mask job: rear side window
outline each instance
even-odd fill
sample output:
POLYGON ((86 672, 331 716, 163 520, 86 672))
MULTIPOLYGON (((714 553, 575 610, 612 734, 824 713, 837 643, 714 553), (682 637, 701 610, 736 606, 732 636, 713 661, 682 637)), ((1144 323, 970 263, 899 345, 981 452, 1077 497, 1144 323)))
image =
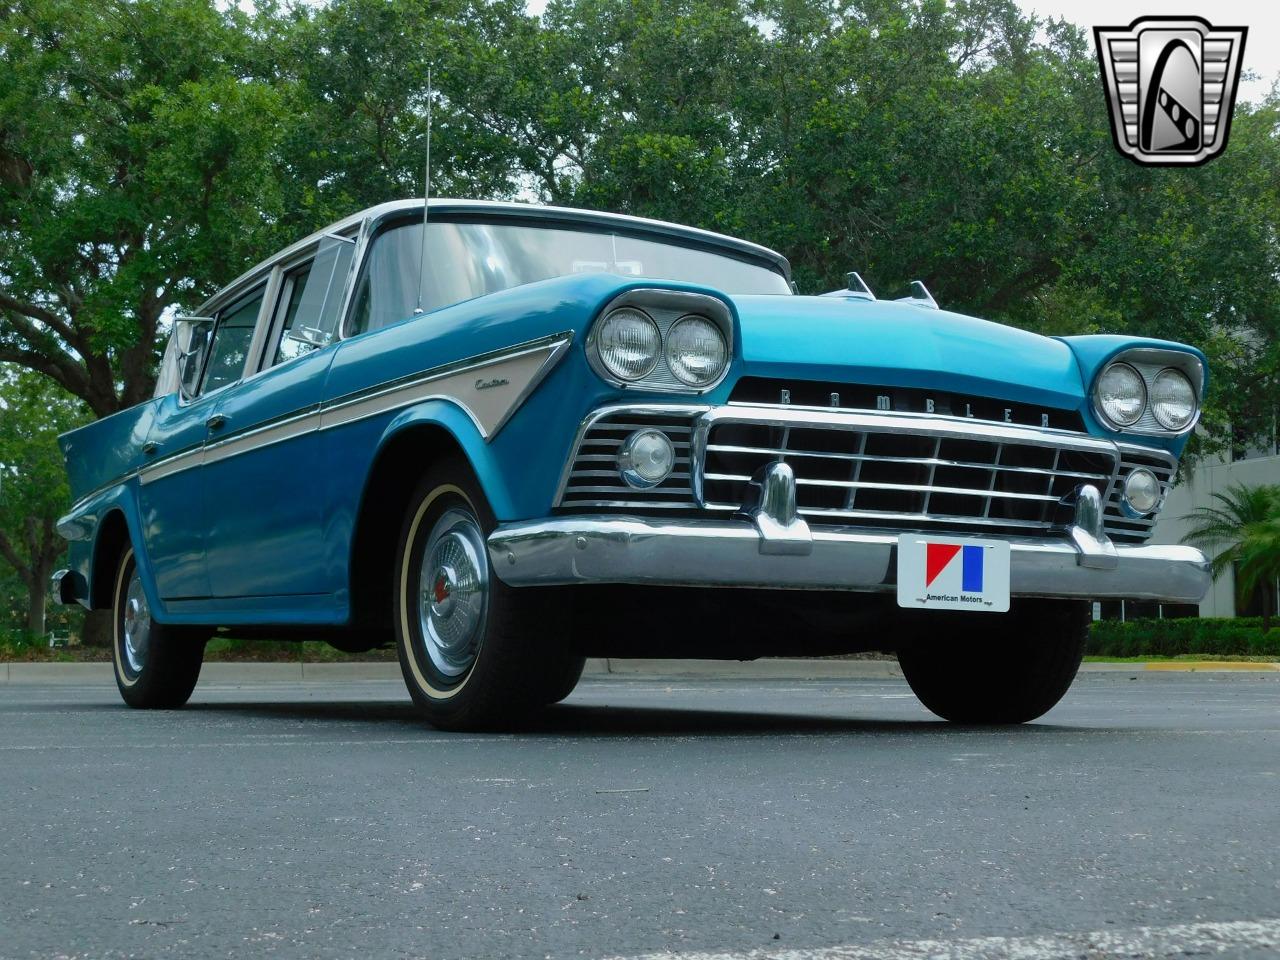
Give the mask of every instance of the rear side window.
POLYGON ((294 359, 309 352, 302 342, 290 336, 295 327, 304 292, 311 270, 311 263, 289 274, 287 280, 287 296, 284 302, 284 316, 280 341, 270 365, 274 365, 294 359))
POLYGON ((352 238, 330 233, 322 239, 313 260, 288 274, 281 307, 284 311, 278 342, 271 356, 271 365, 281 364, 327 346, 338 339, 342 300, 354 257, 355 243, 352 238))
POLYGON ((247 355, 263 301, 264 291, 260 290, 248 298, 237 303, 220 314, 213 335, 200 393, 206 393, 238 381, 243 377, 247 355))

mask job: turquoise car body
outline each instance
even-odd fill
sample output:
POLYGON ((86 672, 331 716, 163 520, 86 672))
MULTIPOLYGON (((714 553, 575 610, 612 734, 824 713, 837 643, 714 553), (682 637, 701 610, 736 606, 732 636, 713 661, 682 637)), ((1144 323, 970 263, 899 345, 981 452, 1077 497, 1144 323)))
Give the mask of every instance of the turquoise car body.
MULTIPOLYGON (((447 437, 469 462, 500 525, 551 516, 580 427, 595 410, 639 398, 646 404, 688 405, 688 392, 636 391, 609 384, 594 372, 586 353, 589 330, 609 304, 629 290, 677 290, 713 297, 726 304, 733 328, 731 367, 723 380, 696 403, 724 405, 743 378, 940 390, 1077 414, 1088 435, 1180 455, 1187 437, 1118 433, 1100 421, 1090 398, 1095 377, 1115 356, 1140 347, 1183 354, 1203 365, 1201 353, 1188 345, 1118 336, 1050 338, 956 313, 899 302, 835 296, 729 295, 712 286, 602 273, 580 273, 534 282, 447 306, 338 342, 194 400, 172 392, 65 435, 62 442, 75 503, 58 527, 70 543, 70 570, 60 583, 61 599, 93 608, 109 606, 110 582, 122 543, 132 544, 154 618, 166 623, 219 626, 351 626, 354 585, 362 559, 356 546, 380 458, 403 437, 447 437), (466 405, 447 395, 431 395, 430 379, 524 348, 548 352, 530 392, 511 401, 504 421, 489 430, 466 405), (367 401, 390 393, 397 399, 380 407, 367 401), (280 432, 278 442, 254 442, 272 429, 280 432), (343 417, 333 411, 365 409, 366 415, 343 417)), ((678 242, 718 243, 692 230, 581 213, 582 222, 678 242)), ((432 213, 443 218, 476 208, 442 203, 432 213)), ((526 223, 557 215, 534 208, 519 213, 526 223)), ((362 231, 392 209, 364 214, 362 231)), ((440 449, 423 440, 423 465, 440 449)), ((774 255, 765 262, 786 273, 785 261, 774 255)))

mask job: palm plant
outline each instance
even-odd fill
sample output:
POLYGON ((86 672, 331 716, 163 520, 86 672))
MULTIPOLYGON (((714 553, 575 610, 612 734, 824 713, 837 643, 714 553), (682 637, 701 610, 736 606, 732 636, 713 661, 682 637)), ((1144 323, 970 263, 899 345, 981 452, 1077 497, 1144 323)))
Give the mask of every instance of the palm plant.
POLYGON ((1207 551, 1211 557, 1211 569, 1215 579, 1230 567, 1234 567, 1237 599, 1240 606, 1249 604, 1257 591, 1262 589, 1262 628, 1264 633, 1270 629, 1275 582, 1280 575, 1280 486, 1236 484, 1212 496, 1217 505, 1197 508, 1190 516, 1191 528, 1182 540, 1207 551))

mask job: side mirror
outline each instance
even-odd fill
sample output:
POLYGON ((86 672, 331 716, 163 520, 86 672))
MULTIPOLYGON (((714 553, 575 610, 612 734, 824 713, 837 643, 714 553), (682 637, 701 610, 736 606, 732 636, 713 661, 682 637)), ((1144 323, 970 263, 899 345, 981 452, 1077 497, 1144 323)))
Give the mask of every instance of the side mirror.
POLYGON ((310 350, 323 348, 331 342, 332 336, 329 332, 315 327, 298 324, 297 324, 286 332, 286 339, 298 342, 310 350))

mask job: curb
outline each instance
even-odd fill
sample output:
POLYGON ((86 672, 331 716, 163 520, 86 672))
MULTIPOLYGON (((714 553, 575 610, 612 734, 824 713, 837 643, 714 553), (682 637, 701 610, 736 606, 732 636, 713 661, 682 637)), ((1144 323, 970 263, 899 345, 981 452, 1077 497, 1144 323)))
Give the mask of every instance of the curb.
MULTIPOLYGON (((900 679, 903 673, 895 660, 816 660, 773 658, 751 661, 628 659, 589 658, 583 675, 597 680, 612 677, 660 681, 684 679, 721 680, 797 680, 900 679)), ((225 684, 244 683, 401 681, 400 665, 394 662, 318 663, 249 663, 219 662, 204 665, 200 680, 225 684)), ((111 684, 114 679, 111 663, 22 663, 0 663, 0 684, 111 684)), ((1081 674, 1194 673, 1254 674, 1280 672, 1280 662, 1159 661, 1127 663, 1084 663, 1079 670, 1081 674)))

